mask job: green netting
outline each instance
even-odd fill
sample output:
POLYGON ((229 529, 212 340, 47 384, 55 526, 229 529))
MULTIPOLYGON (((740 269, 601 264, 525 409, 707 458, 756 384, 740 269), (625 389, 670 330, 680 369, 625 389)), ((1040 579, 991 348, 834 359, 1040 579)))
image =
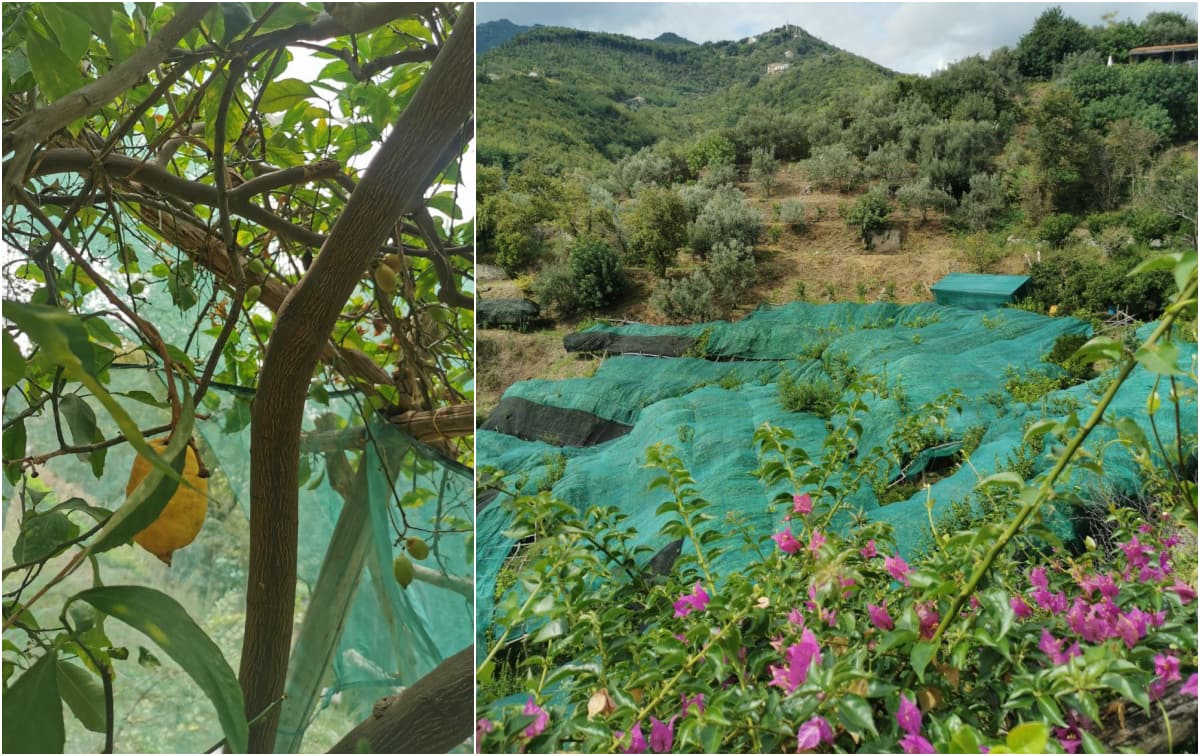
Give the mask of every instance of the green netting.
POLYGON ((1024 292, 1030 281, 1029 276, 961 273, 950 273, 933 285, 931 289, 938 304, 957 306, 972 309, 995 309, 1015 301, 1024 292))
MULTIPOLYGON (((302 443, 297 603, 293 654, 276 748, 321 753, 371 714, 375 702, 408 686, 472 642, 472 472, 379 420, 363 425, 364 412, 354 395, 323 384, 306 406, 302 443), (426 538, 432 554, 419 564, 445 577, 438 586, 421 578, 402 590, 391 575, 402 499, 408 527, 426 538), (345 479, 330 480, 335 455, 347 460, 345 479), (331 550, 331 541, 340 520, 350 536, 331 550), (318 579, 323 567, 335 580, 328 589, 318 579), (348 508, 338 486, 351 494, 348 508), (310 691, 308 704, 294 693, 310 691)), ((100 555, 101 574, 108 585, 133 584, 153 587, 177 599, 218 646, 235 672, 239 667, 244 619, 248 537, 251 387, 214 387, 201 403, 194 433, 211 476, 209 515, 196 541, 176 553, 171 568, 139 548, 127 545, 100 555)), ((132 752, 205 752, 221 738, 214 708, 182 671, 142 635, 112 620, 104 626, 113 644, 131 649, 130 661, 117 664, 115 687, 116 741, 120 750, 132 752), (157 655, 162 667, 137 664, 139 645, 157 655)), ((30 485, 48 490, 39 512, 73 496, 111 510, 122 504, 134 453, 124 443, 108 450, 102 476, 93 479, 86 457, 62 456, 48 460, 30 485)), ((109 388, 142 429, 170 422, 161 373, 135 353, 129 364, 109 367, 109 388)), ((186 353, 198 361, 209 354, 216 331, 195 333, 195 312, 181 313, 168 305, 140 308, 170 343, 191 343, 186 353)), ((49 412, 25 418, 28 454, 50 451, 60 447, 49 412)), ((35 612, 49 621, 67 596, 92 585, 92 572, 85 567, 42 599, 35 612)), ((68 725, 67 751, 95 753, 103 737, 68 725)), ((4 481, 5 533, 19 533, 21 514, 16 490, 4 481)), ((119 432, 99 403, 87 397, 106 439, 119 432)), ((14 390, 3 407, 6 425, 26 408, 14 390)), ((235 334, 235 348, 258 349, 252 336, 235 334)), ((11 564, 11 539, 4 563, 11 564)))
MULTIPOLYGON (((903 417, 956 388, 964 397, 947 419, 950 442, 913 459, 910 473, 938 457, 953 454, 969 429, 982 427, 983 436, 971 463, 932 485, 933 518, 941 516, 953 501, 964 501, 982 475, 991 474, 1021 449, 1023 431, 1030 419, 1086 408, 1100 391, 1104 377, 1065 391, 1050 392, 1032 404, 1016 402, 1003 390, 1011 371, 1056 374, 1062 369, 1041 361, 1062 334, 1089 332, 1088 324, 1072 318, 1052 318, 1018 310, 983 312, 929 304, 911 305, 799 304, 761 308, 738 323, 721 322, 682 327, 599 326, 591 330, 648 336, 695 336, 711 359, 620 356, 607 358, 592 378, 515 383, 504 395, 589 413, 633 426, 627 435, 589 448, 562 448, 484 430, 477 434, 477 464, 507 471, 516 490, 532 493, 551 480, 554 495, 581 508, 594 504, 619 506, 638 533, 631 546, 663 547, 658 531, 664 519, 654 513, 664 494, 648 488, 657 471, 643 468, 646 448, 661 441, 672 445, 690 471, 716 522, 731 514, 763 540, 779 526, 767 516, 765 504, 775 493, 749 474, 758 464, 751 436, 764 421, 792 431, 797 443, 817 458, 828 428, 823 418, 782 408, 778 381, 786 372, 800 382, 826 378, 826 362, 839 360, 865 374, 880 376, 890 388, 886 400, 869 393, 859 449, 883 445, 903 417)), ((482 656, 492 623, 496 576, 515 543, 504 535, 511 520, 500 494, 477 512, 477 648, 482 656)), ((929 536, 925 491, 881 508, 872 488, 864 484, 849 497, 871 519, 892 522, 900 551, 910 555, 929 536)), ((1089 443, 1090 450, 1103 451, 1107 482, 1077 474, 1071 486, 1132 485, 1138 477, 1132 459, 1102 430, 1089 443)), ((1117 395, 1110 416, 1143 417, 1154 377, 1139 368, 1117 395)), ((1167 444, 1174 444, 1172 409, 1159 409, 1158 429, 1167 444)), ((1196 433, 1194 395, 1183 409, 1186 433, 1196 433)), ((730 551, 725 570, 736 570, 746 554, 730 551)), ((1052 458, 1044 454, 1033 460, 1036 471, 1047 468, 1052 458)), ((1194 344, 1185 358, 1194 360, 1194 344)))

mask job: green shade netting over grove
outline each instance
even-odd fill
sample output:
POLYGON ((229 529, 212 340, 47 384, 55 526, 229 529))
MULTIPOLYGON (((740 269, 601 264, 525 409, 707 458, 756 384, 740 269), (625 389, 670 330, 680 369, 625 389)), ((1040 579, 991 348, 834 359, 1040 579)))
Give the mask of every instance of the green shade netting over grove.
MULTIPOLYGON (((283 751, 323 752, 371 714, 375 702, 411 684, 472 642, 472 472, 375 418, 364 425, 357 396, 329 384, 314 392, 306 407, 302 438, 297 603, 288 681, 276 749, 283 751), (409 532, 427 539, 432 553, 420 565, 450 578, 458 590, 418 580, 403 590, 391 575, 402 499, 409 532), (346 518, 348 535, 332 547, 336 527, 348 507, 342 494, 332 486, 327 464, 333 453, 348 461, 352 512, 346 518), (312 638, 332 632, 337 641, 329 654, 312 638), (330 578, 326 589, 318 580, 324 563, 330 578), (356 573, 344 574, 351 563, 362 565, 356 573)), ((236 673, 241 653, 247 567, 252 387, 215 386, 201 404, 194 435, 210 471, 208 517, 195 542, 176 553, 170 568, 136 546, 123 546, 100 555, 101 574, 108 585, 133 584, 155 588, 175 598, 214 641, 236 673)), ((116 742, 119 751, 202 753, 222 737, 214 709, 195 684, 145 637, 111 619, 104 627, 114 645, 130 648, 130 661, 117 663, 115 684, 116 742), (156 655, 162 666, 137 663, 139 645, 156 655)), ((78 496, 94 506, 116 509, 123 501, 134 452, 125 444, 109 448, 101 478, 93 478, 87 460, 70 455, 49 459, 34 482, 50 490, 37 509, 43 512, 59 501, 78 496)), ((161 371, 137 359, 109 367, 109 388, 142 429, 170 422, 161 371)), ((179 313, 166 297, 165 307, 142 302, 140 310, 172 344, 185 344, 195 322, 195 311, 179 313)), ((50 412, 25 419, 29 455, 59 448, 50 412)), ((49 620, 68 596, 91 585, 91 571, 83 568, 41 600, 37 613, 49 620)), ((21 519, 16 490, 4 481, 6 566, 21 519)), ((69 721, 67 751, 95 752, 104 738, 69 721)), ((200 373, 217 328, 194 334, 188 352, 200 373)), ((85 396, 106 439, 120 432, 98 402, 85 396)), ((15 390, 3 408, 6 423, 26 408, 15 390)), ((244 348, 257 349, 252 337, 241 333, 244 348)))
MULTIPOLYGON (((1048 394, 1032 404, 1016 402, 1004 390, 1008 374, 1037 372, 1060 376, 1062 368, 1042 361, 1062 334, 1090 334, 1090 325, 1072 318, 1053 318, 1015 309, 986 312, 928 304, 796 304, 761 308, 737 323, 719 322, 680 327, 598 326, 588 330, 631 335, 695 338, 692 352, 706 357, 615 356, 606 358, 592 377, 556 381, 534 380, 514 384, 503 397, 584 412, 631 427, 625 435, 590 447, 559 447, 542 440, 483 430, 477 433, 477 465, 505 471, 509 485, 529 494, 553 480, 552 494, 581 509, 594 504, 619 507, 638 534, 630 546, 645 545, 656 551, 666 543, 658 533, 664 517, 654 513, 666 494, 648 487, 659 471, 644 468, 646 448, 658 443, 670 444, 689 469, 716 523, 732 512, 760 540, 781 529, 765 506, 779 490, 769 490, 749 473, 759 465, 752 434, 765 422, 792 432, 796 443, 817 460, 828 429, 823 418, 782 408, 778 381, 786 372, 798 381, 829 380, 821 361, 803 354, 842 355, 859 373, 878 376, 894 389, 886 400, 866 393, 870 409, 858 418, 864 424, 859 449, 882 446, 907 414, 957 388, 964 398, 946 420, 951 440, 960 440, 968 429, 982 427, 982 440, 966 465, 931 486, 934 521, 954 502, 965 502, 981 476, 992 474, 1021 449, 1023 430, 1035 418, 1060 416, 1076 408, 1084 416, 1100 392, 1103 378, 1048 394)), ((477 514, 477 654, 482 658, 493 619, 495 580, 515 543, 504 534, 512 521, 502 494, 484 501, 477 514)), ((864 485, 849 496, 869 519, 891 522, 900 552, 910 556, 928 537, 927 492, 881 507, 871 487, 864 485)), ((1136 465, 1103 427, 1088 442, 1092 451, 1104 447, 1105 482, 1076 473, 1070 486, 1128 486, 1137 484, 1136 465)), ((1156 377, 1139 367, 1119 392, 1107 416, 1136 418, 1147 434, 1146 400, 1156 377)), ((1195 382, 1188 378, 1182 415, 1185 435, 1196 433, 1195 382)), ((1165 400, 1155 419, 1165 444, 1174 446, 1174 411, 1165 400)), ((736 570, 750 555, 730 550, 723 570, 736 570)), ((1195 364, 1195 345, 1181 345, 1181 365, 1195 364)), ((1044 453, 1035 459, 1035 470, 1047 469, 1053 458, 1044 453)))

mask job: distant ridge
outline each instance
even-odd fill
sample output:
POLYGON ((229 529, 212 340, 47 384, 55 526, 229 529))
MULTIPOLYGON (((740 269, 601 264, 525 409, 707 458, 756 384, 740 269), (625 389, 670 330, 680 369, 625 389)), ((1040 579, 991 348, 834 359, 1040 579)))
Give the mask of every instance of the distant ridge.
POLYGON ((656 37, 653 41, 664 44, 671 45, 686 46, 691 47, 697 44, 685 38, 670 32, 666 32, 656 37))
POLYGON ((476 38, 477 54, 481 54, 506 42, 516 36, 539 26, 524 26, 515 24, 506 19, 501 19, 497 21, 488 22, 478 25, 476 29, 476 38))

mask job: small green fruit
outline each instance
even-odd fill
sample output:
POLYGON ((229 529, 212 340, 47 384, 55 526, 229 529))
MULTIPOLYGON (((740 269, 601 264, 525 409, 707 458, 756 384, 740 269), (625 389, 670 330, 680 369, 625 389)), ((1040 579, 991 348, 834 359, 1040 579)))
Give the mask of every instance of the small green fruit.
POLYGON ((425 541, 418 537, 410 537, 406 539, 406 548, 408 552, 414 559, 421 560, 425 559, 429 553, 429 548, 425 541))
POLYGON ((395 273, 400 273, 403 265, 403 261, 399 254, 395 253, 388 253, 383 259, 383 263, 392 269, 395 273))
POLYGON ((266 274, 266 270, 265 266, 261 260, 257 258, 253 258, 247 265, 247 271, 254 276, 262 276, 266 274))
POLYGON ((250 307, 256 303, 261 295, 262 289, 260 285, 251 285, 246 291, 243 302, 246 307, 250 307))
POLYGON ((397 274, 392 268, 386 265, 380 265, 375 268, 374 275, 374 280, 381 290, 390 295, 394 293, 397 285, 397 274))
POLYGON ((404 555, 400 555, 395 558, 393 565, 393 574, 396 581, 401 587, 406 588, 411 584, 414 578, 414 568, 410 559, 404 555))
POLYGON ((142 280, 137 280, 132 283, 131 288, 131 292, 135 295, 139 295, 143 293, 146 288, 146 283, 142 280))

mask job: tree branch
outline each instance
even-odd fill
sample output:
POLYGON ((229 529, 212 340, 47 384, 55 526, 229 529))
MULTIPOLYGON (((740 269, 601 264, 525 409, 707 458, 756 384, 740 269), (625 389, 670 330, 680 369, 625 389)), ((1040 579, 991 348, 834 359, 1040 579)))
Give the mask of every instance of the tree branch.
POLYGON ((361 753, 360 744, 365 743, 370 753, 444 753, 471 737, 473 722, 473 646, 469 646, 443 662, 430 673, 399 694, 380 700, 368 719, 357 726, 332 748, 329 753, 361 753))
MULTIPOLYGON (((294 613, 296 579, 299 443, 305 400, 312 374, 342 308, 398 218, 422 204, 424 191, 443 167, 441 156, 469 117, 473 102, 474 9, 467 5, 443 49, 356 187, 312 266, 282 304, 265 354, 258 389, 252 408, 250 553, 244 641, 239 674, 248 718, 265 710, 284 691, 294 613)), ((250 729, 250 749, 256 752, 273 751, 279 716, 274 710, 250 729)), ((471 709, 470 684, 460 697, 468 713, 471 709)))
POLYGON ((15 154, 4 167, 4 205, 11 201, 13 191, 24 183, 26 171, 36 145, 74 121, 95 111, 132 87, 153 68, 163 61, 183 36, 198 24, 214 3, 197 3, 182 7, 146 46, 100 78, 61 98, 45 108, 31 112, 22 118, 16 126, 5 134, 4 151, 12 150, 15 154))

